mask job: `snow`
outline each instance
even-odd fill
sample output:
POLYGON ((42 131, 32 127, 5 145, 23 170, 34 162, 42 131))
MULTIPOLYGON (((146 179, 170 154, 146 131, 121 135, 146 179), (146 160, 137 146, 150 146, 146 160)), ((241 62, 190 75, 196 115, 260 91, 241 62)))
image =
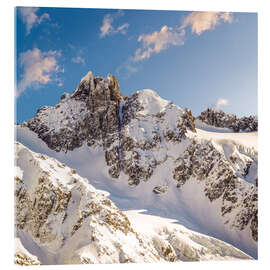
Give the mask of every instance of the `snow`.
POLYGON ((228 133, 232 133, 233 131, 231 129, 227 128, 217 127, 209 125, 200 120, 196 119, 195 122, 195 124, 196 128, 207 131, 214 132, 228 133))
POLYGON ((138 100, 142 103, 140 104, 144 107, 144 111, 140 111, 141 114, 148 115, 155 114, 163 111, 170 103, 170 102, 166 100, 161 98, 156 92, 150 89, 146 89, 135 92, 139 94, 138 100))
MULTIPOLYGON (((153 239, 158 238, 163 240, 161 241, 168 241, 172 244, 174 248, 185 247, 185 249, 190 251, 196 253, 200 260, 209 260, 213 259, 217 260, 230 260, 237 259, 233 256, 233 252, 229 255, 222 257, 216 254, 212 253, 209 254, 207 241, 210 243, 214 243, 218 246, 220 245, 229 250, 235 250, 232 246, 216 239, 196 232, 188 229, 180 224, 176 224, 177 221, 172 219, 164 218, 157 216, 145 214, 146 210, 130 210, 124 212, 127 216, 134 227, 138 232, 144 235, 153 239), (204 239, 204 243, 197 240, 199 239, 204 239)), ((183 254, 177 254, 184 260, 188 259, 183 257, 183 254)), ((241 253, 240 250, 236 251, 241 253)))
POLYGON ((130 230, 125 233, 116 227, 121 224, 111 225, 106 220, 108 213, 114 218, 118 218, 119 222, 124 221, 124 217, 111 201, 104 203, 106 198, 107 192, 97 190, 83 178, 77 174, 70 168, 47 156, 32 152, 21 144, 16 143, 15 151, 17 152, 16 165, 21 169, 17 171, 22 178, 17 184, 19 191, 27 182, 27 197, 26 206, 23 211, 17 212, 17 218, 21 215, 23 217, 29 215, 29 211, 35 211, 33 205, 34 200, 40 200, 36 203, 42 203, 47 193, 43 193, 38 197, 38 189, 34 188, 37 185, 42 185, 39 181, 40 177, 46 175, 46 185, 49 185, 53 192, 61 190, 61 193, 70 191, 71 195, 66 212, 61 211, 59 212, 53 211, 49 213, 45 221, 39 229, 42 230, 42 242, 39 238, 33 231, 33 226, 37 226, 36 220, 26 224, 22 227, 16 228, 16 251, 22 251, 31 258, 38 259, 43 264, 62 264, 81 263, 85 259, 90 260, 91 263, 115 263, 124 262, 126 258, 136 262, 156 262, 164 260, 158 256, 157 252, 150 242, 146 241, 130 230), (99 207, 100 211, 93 213, 89 207, 90 203, 94 203, 95 207, 99 207), (79 220, 83 220, 81 224, 73 234, 74 226, 79 220), (37 172, 30 183, 28 179, 35 170, 37 172), (33 162, 28 161, 30 156, 33 162), (65 212, 66 218, 62 219, 65 212), (89 215, 83 214, 89 212, 89 215), (84 219, 81 218, 85 215, 84 219))
POLYGON ((60 127, 65 126, 71 129, 74 129, 74 122, 84 118, 86 113, 85 102, 79 101, 76 100, 71 98, 69 94, 66 94, 65 98, 60 101, 55 107, 46 107, 45 106, 46 110, 41 108, 38 114, 38 117, 42 123, 43 123, 51 129, 47 132, 49 132, 54 129, 54 132, 57 132, 62 128, 60 127))
POLYGON ((38 257, 36 256, 35 256, 28 251, 23 245, 20 238, 16 236, 14 244, 15 249, 14 252, 17 255, 18 254, 24 257, 26 256, 35 262, 39 263, 38 257))
POLYGON ((91 71, 89 71, 81 80, 81 82, 86 81, 90 81, 91 78, 93 78, 93 75, 91 71))
POLYGON ((199 137, 202 138, 209 139, 207 140, 212 139, 218 144, 224 144, 224 142, 230 142, 234 144, 241 145, 252 148, 257 151, 258 149, 258 132, 243 132, 239 133, 227 132, 215 132, 202 129, 198 128, 196 128, 199 137))
MULTIPOLYGON (((15 251, 25 255, 42 264, 75 264, 84 262, 99 263, 140 262, 163 262, 163 258, 159 256, 159 252, 170 245, 180 260, 221 260, 246 259, 250 258, 232 246, 218 240, 192 231, 178 224, 174 224, 177 220, 142 214, 144 210, 124 211, 136 233, 132 231, 124 233, 119 230, 110 228, 102 219, 108 212, 112 215, 120 215, 119 211, 112 202, 108 205, 103 204, 99 215, 92 214, 87 216, 75 233, 71 234, 77 220, 82 217, 82 213, 89 210, 88 202, 93 202, 97 205, 101 204, 109 193, 96 190, 88 181, 57 160, 41 154, 33 152, 16 142, 16 165, 20 168, 17 171, 22 180, 22 186, 28 181, 27 191, 33 189, 30 185, 37 185, 34 181, 28 182, 31 172, 35 172, 35 181, 45 174, 47 175, 47 184, 51 184, 56 190, 71 191, 71 197, 68 205, 66 217, 63 221, 62 212, 49 214, 45 224, 50 224, 48 232, 44 227, 43 239, 42 243, 30 230, 36 223, 28 224, 24 228, 16 229, 15 251), (217 245, 225 251, 213 250, 213 245, 217 245), (76 177, 77 181, 73 182, 76 177)), ((33 201, 36 195, 30 192, 28 198, 33 201)), ((40 201, 45 194, 41 193, 40 201)), ((32 208, 32 201, 28 207, 32 208)))
POLYGON ((144 209, 140 209, 142 210, 132 210, 124 211, 124 212, 134 226, 136 230, 142 233, 152 233, 158 228, 165 226, 165 227, 174 222, 177 222, 177 220, 165 218, 163 218, 159 216, 149 215, 148 215, 144 213, 148 211, 144 209))
MULTIPOLYGON (((180 189, 176 188, 176 184, 169 169, 174 166, 175 158, 181 155, 189 142, 187 139, 180 144, 168 143, 161 144, 161 148, 151 153, 158 160, 166 161, 156 168, 152 176, 147 182, 143 182, 139 185, 131 188, 128 184, 128 177, 121 172, 119 179, 112 179, 108 174, 103 150, 98 147, 94 148, 90 148, 85 145, 70 152, 65 153, 52 151, 47 146, 37 135, 26 128, 22 127, 17 127, 17 140, 34 151, 51 156, 72 168, 76 168, 77 172, 83 177, 87 178, 95 188, 104 190, 110 194, 109 197, 121 210, 129 210, 146 209, 148 214, 154 215, 176 220, 180 224, 192 230, 205 234, 213 236, 237 247, 256 257, 257 244, 252 239, 247 231, 240 231, 234 230, 223 223, 227 220, 220 216, 220 201, 217 200, 211 203, 204 195, 203 188, 196 180, 189 181, 180 189), (167 193, 160 195, 154 194, 152 191, 156 185, 167 185, 168 189, 167 193)), ((203 134, 201 140, 206 140, 206 133, 199 130, 197 135, 192 135, 197 137, 203 134)))

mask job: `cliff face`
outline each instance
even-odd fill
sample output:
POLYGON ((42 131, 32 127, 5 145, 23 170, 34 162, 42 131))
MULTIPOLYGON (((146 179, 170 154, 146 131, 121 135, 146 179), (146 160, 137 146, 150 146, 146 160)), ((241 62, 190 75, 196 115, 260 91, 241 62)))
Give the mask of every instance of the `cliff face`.
MULTIPOLYGON (((54 107, 44 107, 39 110, 33 119, 26 121, 19 129, 24 132, 31 130, 52 150, 50 154, 63 160, 66 156, 70 157, 69 163, 74 164, 73 159, 79 158, 78 153, 88 151, 90 157, 82 155, 85 160, 81 160, 82 167, 77 169, 84 173, 90 179, 97 171, 101 171, 97 184, 102 184, 105 190, 111 191, 111 186, 114 185, 113 196, 126 209, 127 205, 141 209, 150 209, 157 213, 161 210, 165 216, 169 213, 169 218, 176 218, 195 228, 233 244, 256 257, 257 251, 257 180, 257 151, 241 142, 229 138, 214 140, 210 135, 195 127, 194 118, 190 110, 182 109, 171 102, 161 98, 153 90, 141 90, 128 97, 121 95, 119 85, 116 78, 109 74, 107 78, 94 78, 93 73, 88 73, 82 80, 72 95, 64 94, 58 104, 54 107), (97 151, 100 158, 99 163, 95 162, 91 155, 95 156, 97 151), (192 198, 196 192, 196 201, 192 198)), ((214 125, 222 125, 234 129, 235 118, 210 112, 203 119, 215 119, 209 124, 214 125)))

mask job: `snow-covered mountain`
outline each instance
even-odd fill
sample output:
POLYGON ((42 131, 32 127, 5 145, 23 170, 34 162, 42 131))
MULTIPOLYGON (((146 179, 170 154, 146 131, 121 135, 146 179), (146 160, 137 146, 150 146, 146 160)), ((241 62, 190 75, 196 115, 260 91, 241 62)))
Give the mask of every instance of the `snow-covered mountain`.
POLYGON ((181 108, 160 97, 152 90, 144 90, 138 91, 130 97, 123 96, 116 78, 109 74, 107 78, 96 78, 89 72, 82 80, 73 94, 63 94, 59 103, 54 107, 44 107, 38 110, 34 118, 16 127, 17 140, 33 151, 53 157, 73 168, 83 177, 87 178, 94 187, 109 192, 109 198, 122 210, 133 210, 146 209, 148 214, 177 220, 178 223, 192 230, 215 237, 233 245, 252 256, 257 258, 257 163, 257 132, 233 133, 227 129, 210 126, 194 118, 190 110, 181 108))
POLYGON ((16 239, 15 262, 21 265, 60 264, 111 263, 144 262, 167 262, 194 260, 221 260, 252 259, 234 247, 214 238, 205 236, 187 229, 181 225, 173 224, 171 220, 153 216, 144 215, 137 211, 128 211, 124 213, 118 209, 112 201, 107 198, 108 193, 94 188, 88 180, 79 176, 75 170, 56 160, 42 154, 32 152, 21 144, 16 142, 15 147, 16 170, 15 181, 15 235, 16 239))

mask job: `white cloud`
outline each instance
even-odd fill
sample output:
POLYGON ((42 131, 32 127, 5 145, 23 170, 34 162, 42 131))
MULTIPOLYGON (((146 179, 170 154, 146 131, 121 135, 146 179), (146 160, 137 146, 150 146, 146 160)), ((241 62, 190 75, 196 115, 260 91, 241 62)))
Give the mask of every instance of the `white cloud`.
POLYGON ((223 105, 228 105, 228 100, 223 98, 219 98, 216 103, 215 102, 214 108, 218 108, 223 105))
POLYGON ((127 28, 128 30, 129 25, 130 24, 126 23, 122 25, 121 25, 116 29, 115 33, 119 32, 123 34, 124 36, 127 32, 127 28))
POLYGON ((103 37, 107 35, 111 32, 113 31, 113 29, 112 24, 111 26, 113 20, 110 14, 108 14, 104 17, 103 22, 103 23, 100 29, 101 33, 100 32, 100 37, 103 37))
POLYGON ((27 88, 34 85, 37 87, 47 84, 55 80, 56 81, 59 79, 53 75, 59 72, 63 72, 63 68, 61 71, 58 64, 57 59, 62 53, 58 51, 51 51, 43 52, 36 48, 32 49, 34 50, 29 50, 20 54, 19 59, 19 65, 23 68, 22 77, 17 86, 16 95, 17 96, 21 95, 27 88))
POLYGON ((135 53, 134 60, 135 62, 143 60, 148 58, 154 53, 158 53, 166 49, 171 45, 183 45, 184 43, 183 36, 184 38, 185 33, 184 29, 183 29, 179 31, 167 26, 163 26, 159 32, 157 31, 150 34, 143 34, 139 36, 138 41, 143 43, 142 47, 137 49, 135 53))
POLYGON ((183 29, 189 26, 191 26, 192 32, 198 35, 202 34, 204 31, 214 29, 217 25, 223 21, 226 22, 232 23, 233 17, 232 19, 232 14, 228 12, 222 12, 224 13, 218 12, 191 12, 190 14, 185 17, 182 23, 181 28, 183 29))
POLYGON ((76 56, 78 57, 74 57, 70 60, 74 63, 78 63, 76 64, 80 63, 85 64, 85 59, 80 56, 76 56))
POLYGON ((222 13, 218 12, 192 12, 184 18, 182 23, 180 26, 173 28, 174 27, 163 26, 160 31, 158 31, 148 34, 141 34, 138 39, 139 42, 142 42, 142 46, 136 50, 134 58, 135 62, 141 61, 150 57, 154 53, 159 53, 164 50, 169 48, 171 46, 178 46, 184 44, 185 32, 185 27, 191 26, 192 32, 198 35, 202 33, 207 30, 214 29, 216 25, 222 21, 232 23, 232 17, 231 13, 225 12, 222 13))
POLYGON ((113 14, 106 14, 103 20, 102 26, 100 28, 101 33, 100 34, 101 39, 107 35, 110 35, 118 33, 125 34, 127 33, 127 30, 129 26, 130 25, 126 23, 122 25, 121 25, 116 28, 112 25, 114 21, 117 17, 122 16, 124 13, 121 11, 118 12, 113 14))
POLYGON ((233 22, 233 18, 232 13, 228 12, 224 12, 222 13, 221 13, 220 17, 225 21, 223 22, 227 22, 232 23, 233 22))
MULTIPOLYGON (((156 31, 149 34, 143 34, 139 35, 138 41, 142 45, 135 51, 134 55, 130 56, 117 70, 118 73, 125 69, 129 74, 137 72, 138 69, 136 65, 140 62, 151 57, 153 54, 157 54, 164 50, 168 49, 171 46, 179 46, 184 45, 186 37, 186 28, 191 26, 192 32, 198 35, 202 34, 206 30, 214 29, 216 26, 222 22, 232 23, 233 19, 232 14, 228 12, 192 12, 185 16, 182 21, 182 24, 172 27, 165 25, 161 27, 160 31, 156 31)), ((104 19, 103 29, 102 36, 112 33, 115 31, 112 25, 113 20, 110 15, 106 15, 104 19)))
POLYGON ((48 19, 47 20, 51 19, 48 13, 43 13, 40 17, 36 14, 39 9, 40 8, 32 7, 19 7, 18 10, 21 16, 22 20, 26 25, 26 33, 27 35, 30 34, 32 28, 36 25, 41 24, 44 20, 48 19))

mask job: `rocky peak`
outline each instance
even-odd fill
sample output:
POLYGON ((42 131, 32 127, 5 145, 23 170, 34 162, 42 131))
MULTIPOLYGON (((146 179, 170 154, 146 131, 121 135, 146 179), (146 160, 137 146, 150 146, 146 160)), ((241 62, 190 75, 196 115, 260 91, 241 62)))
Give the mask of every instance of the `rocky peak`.
POLYGON ((97 77, 95 78, 92 72, 88 72, 86 76, 82 78, 81 83, 80 81, 78 88, 74 92, 71 97, 77 100, 82 100, 87 101, 90 106, 95 105, 93 106, 99 105, 103 106, 112 101, 117 103, 122 96, 120 92, 120 87, 118 81, 116 77, 110 74, 108 74, 107 78, 97 77))
POLYGON ((58 151, 62 150, 67 151, 81 146, 85 140, 90 147, 97 141, 106 145, 111 143, 111 135, 117 133, 120 127, 119 110, 119 104, 122 97, 118 81, 115 76, 109 74, 106 78, 96 77, 89 71, 86 76, 82 78, 76 90, 71 95, 64 93, 61 98, 59 103, 54 107, 44 107, 38 110, 34 118, 24 124, 33 131, 37 133, 47 144, 52 149, 58 151))

